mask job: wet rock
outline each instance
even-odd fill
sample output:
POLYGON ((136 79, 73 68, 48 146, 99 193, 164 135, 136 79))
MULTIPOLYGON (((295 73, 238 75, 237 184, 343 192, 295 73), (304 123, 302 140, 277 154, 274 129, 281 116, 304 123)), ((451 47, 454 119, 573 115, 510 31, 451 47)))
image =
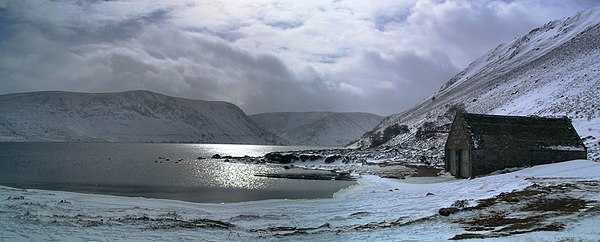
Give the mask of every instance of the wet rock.
POLYGON ((221 159, 221 156, 218 154, 214 154, 212 157, 212 159, 221 159))
POLYGON ((327 157, 324 161, 324 163, 329 164, 334 162, 338 159, 342 158, 342 156, 340 155, 334 155, 327 157))
POLYGON ((313 161, 321 159, 323 159, 323 156, 319 155, 307 154, 303 154, 299 156, 299 159, 304 162, 307 161, 313 161))
POLYGON ((347 180, 351 179, 351 177, 350 173, 346 172, 342 172, 338 174, 338 179, 341 180, 345 180, 349 179, 347 180))
POLYGON ((331 227, 330 223, 325 223, 320 226, 317 228, 330 228, 331 227))
POLYGON ((434 194, 429 192, 425 195, 428 196, 432 196, 436 194, 434 194))
POLYGON ((340 176, 339 174, 331 173, 313 173, 315 174, 309 173, 296 174, 294 173, 274 173, 272 174, 256 174, 254 175, 258 177, 277 178, 295 179, 316 180, 347 180, 351 181, 356 180, 349 176, 340 176))
POLYGON ((397 179, 404 179, 406 178, 402 175, 381 175, 382 178, 397 179))
POLYGON ((299 160, 299 158, 293 154, 283 154, 275 152, 270 152, 272 153, 268 153, 264 156, 266 160, 274 162, 281 164, 289 164, 293 162, 295 160, 299 160))
POLYGON ((443 216, 448 216, 461 210, 458 208, 452 207, 448 207, 450 208, 443 208, 439 209, 438 213, 443 216))

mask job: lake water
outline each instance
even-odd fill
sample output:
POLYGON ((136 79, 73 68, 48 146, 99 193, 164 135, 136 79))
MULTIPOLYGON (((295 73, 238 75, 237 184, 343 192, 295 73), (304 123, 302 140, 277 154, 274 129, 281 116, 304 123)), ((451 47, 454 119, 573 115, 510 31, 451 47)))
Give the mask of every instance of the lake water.
POLYGON ((350 181, 297 180, 259 177, 253 176, 258 173, 280 173, 285 171, 280 165, 260 165, 241 163, 232 163, 209 159, 199 160, 198 157, 209 158, 216 154, 240 157, 247 155, 252 156, 260 156, 273 151, 281 151, 314 149, 318 147, 239 145, 217 144, 159 144, 137 143, 0 143, 0 185, 22 188, 31 188, 129 196, 172 199, 195 202, 232 202, 287 198, 292 199, 330 198, 334 193, 355 183, 350 181), (169 162, 158 157, 170 158, 169 162))

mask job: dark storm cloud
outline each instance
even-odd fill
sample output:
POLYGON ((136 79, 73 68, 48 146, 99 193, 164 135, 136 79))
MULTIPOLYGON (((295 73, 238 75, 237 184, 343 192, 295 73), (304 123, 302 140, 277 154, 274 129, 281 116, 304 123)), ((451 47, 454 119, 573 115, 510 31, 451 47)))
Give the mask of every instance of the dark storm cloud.
POLYGON ((442 84, 476 58, 500 43, 508 41, 543 23, 599 4, 594 1, 418 1, 277 1, 273 0, 236 2, 225 4, 218 1, 193 2, 183 1, 65 1, 11 0, 0 4, 0 93, 48 90, 102 92, 144 89, 181 97, 233 102, 249 113, 280 111, 330 110, 337 111, 365 111, 386 114, 403 111, 434 92, 442 84))

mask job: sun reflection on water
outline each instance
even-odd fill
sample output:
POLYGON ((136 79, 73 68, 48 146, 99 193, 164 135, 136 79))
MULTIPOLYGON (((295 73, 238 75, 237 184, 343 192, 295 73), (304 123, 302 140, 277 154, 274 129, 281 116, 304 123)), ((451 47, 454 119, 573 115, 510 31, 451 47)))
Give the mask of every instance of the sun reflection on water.
POLYGON ((303 183, 299 181, 279 181, 272 178, 258 177, 254 174, 277 173, 282 172, 282 168, 278 166, 265 164, 261 165, 247 163, 225 162, 219 159, 210 159, 215 154, 222 156, 245 157, 243 156, 258 157, 274 151, 284 151, 314 149, 323 147, 295 146, 276 146, 254 145, 224 144, 187 144, 184 146, 188 153, 207 158, 191 161, 186 164, 185 173, 187 184, 194 184, 211 187, 229 188, 233 189, 270 190, 279 189, 286 186, 282 184, 303 183))
POLYGON ((260 189, 271 188, 269 183, 265 178, 256 176, 254 174, 274 172, 276 168, 264 165, 260 165, 224 162, 220 161, 206 161, 203 163, 195 163, 195 168, 191 169, 196 171, 194 175, 197 179, 201 179, 207 185, 226 188, 249 189, 260 189), (210 162, 209 166, 205 165, 210 162))
POLYGON ((319 149, 323 147, 299 146, 280 146, 258 145, 252 145, 230 144, 192 144, 191 147, 202 153, 215 154, 219 154, 222 156, 227 155, 237 157, 249 156, 254 157, 262 156, 269 152, 276 151, 308 150, 309 149, 319 149))

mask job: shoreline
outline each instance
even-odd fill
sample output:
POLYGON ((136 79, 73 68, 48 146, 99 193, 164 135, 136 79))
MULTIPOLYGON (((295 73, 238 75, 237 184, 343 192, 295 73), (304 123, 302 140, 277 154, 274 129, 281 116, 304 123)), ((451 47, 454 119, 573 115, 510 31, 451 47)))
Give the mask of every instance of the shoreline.
MULTIPOLYGON (((250 197, 255 196, 262 196, 256 194, 274 192, 270 190, 259 190, 239 188, 227 188, 223 187, 217 188, 197 186, 164 186, 160 187, 154 186, 137 186, 115 185, 94 185, 82 184, 52 185, 56 188, 40 185, 23 185, 25 186, 0 184, 0 187, 17 190, 32 191, 43 191, 57 193, 64 192, 85 195, 100 195, 130 198, 155 199, 160 200, 178 201, 199 204, 227 204, 276 200, 308 200, 331 199, 337 193, 344 189, 357 185, 357 181, 353 179, 352 183, 342 187, 324 196, 314 195, 303 197, 278 197, 276 198, 254 199, 250 197), (194 194, 205 190, 209 192, 208 197, 219 196, 220 198, 199 198, 203 194, 194 194), (220 199, 225 196, 248 196, 248 198, 238 199, 226 198, 228 199, 220 199)), ((330 180, 313 180, 316 182, 327 182, 330 180)), ((290 194, 294 191, 286 191, 285 194, 290 194)), ((287 180, 287 178, 277 178, 287 180)))
MULTIPOLYGON (((30 240, 43 240, 49 236, 61 240, 76 238, 83 240, 94 238, 102 234, 110 239, 141 240, 197 239, 238 241, 259 240, 325 240, 333 238, 345 240, 400 240, 404 239, 421 240, 445 240, 468 232, 460 225, 462 217, 485 216, 485 211, 467 209, 449 217, 440 217, 438 209, 453 206, 457 200, 464 200, 469 207, 503 194, 516 194, 540 181, 543 189, 547 186, 561 188, 555 192, 568 191, 574 197, 599 202, 598 184, 599 163, 583 160, 578 160, 528 168, 510 173, 470 179, 457 179, 437 183, 413 184, 413 178, 400 179, 386 179, 371 175, 366 175, 357 180, 357 184, 336 192, 331 199, 304 199, 300 200, 278 199, 222 204, 185 202, 176 200, 137 198, 56 191, 16 189, 0 186, 0 207, 4 208, 0 216, 0 239, 15 240, 26 238, 30 240), (573 184, 591 191, 582 193, 579 189, 565 190, 554 182, 573 184), (575 181, 563 177, 579 177, 575 181), (553 176, 554 180, 542 179, 553 176)), ((544 231, 515 235, 520 238, 540 238, 537 236, 567 236, 571 230, 582 230, 588 234, 582 238, 592 238, 600 234, 588 230, 589 223, 579 225, 568 221, 583 214, 588 221, 598 221, 593 209, 571 213, 560 218, 568 227, 560 231, 544 231)))

